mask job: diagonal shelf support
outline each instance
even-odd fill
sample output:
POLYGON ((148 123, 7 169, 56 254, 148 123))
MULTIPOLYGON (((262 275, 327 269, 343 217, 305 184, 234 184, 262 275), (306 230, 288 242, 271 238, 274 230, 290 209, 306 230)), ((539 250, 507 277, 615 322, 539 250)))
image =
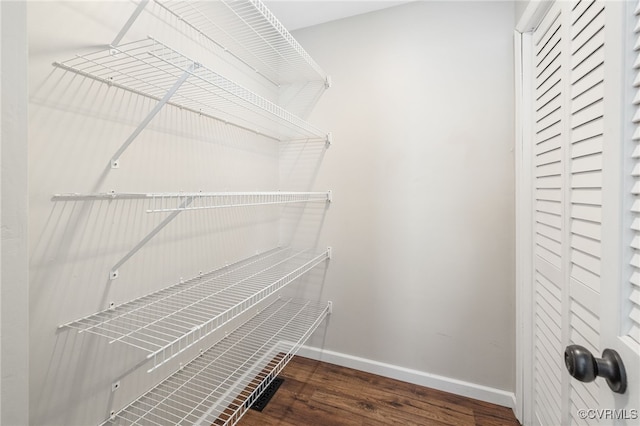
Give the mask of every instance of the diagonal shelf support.
POLYGON ((141 123, 137 127, 113 156, 111 160, 111 168, 119 168, 119 158, 123 153, 151 121, 171 98, 186 80, 199 65, 194 62, 188 68, 178 79, 159 102, 149 113, 141 123))
POLYGON ((115 38, 111 44, 111 46, 116 47, 122 40, 133 24, 149 2, 149 0, 141 0, 140 2, 128 20, 120 31, 115 38))
MULTIPOLYGON (((125 263, 147 243, 175 218, 182 210, 177 210, 173 212, 166 218, 148 234, 122 258, 111 268, 109 275, 110 281, 118 278, 119 274, 118 269, 125 263)), ((193 202, 193 198, 189 198, 182 203, 181 207, 185 208, 193 202)))

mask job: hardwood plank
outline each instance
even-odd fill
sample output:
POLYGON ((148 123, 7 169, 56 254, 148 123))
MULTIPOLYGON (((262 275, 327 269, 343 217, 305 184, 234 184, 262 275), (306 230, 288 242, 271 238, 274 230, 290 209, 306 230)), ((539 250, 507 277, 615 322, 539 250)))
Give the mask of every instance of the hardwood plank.
MULTIPOLYGON (((337 412, 334 408, 322 403, 318 403, 312 399, 307 395, 295 393, 285 388, 285 385, 289 379, 285 377, 285 381, 276 394, 261 413, 250 411, 253 423, 247 421, 243 418, 239 424, 245 426, 253 425, 258 426, 268 423, 263 419, 268 418, 276 424, 311 425, 362 426, 362 418, 346 415, 337 412)), ((248 417, 249 412, 245 417, 248 417)))
POLYGON ((469 426, 519 425, 510 409, 444 392, 347 368, 295 356, 279 376, 286 380, 262 413, 250 410, 239 422, 239 426, 293 426, 338 425, 351 426, 403 424, 407 425, 436 426, 454 425, 469 426))
MULTIPOLYGON (((431 392, 430 394, 423 391, 433 391, 426 388, 350 369, 346 369, 325 363, 324 368, 315 376, 326 382, 327 386, 334 392, 347 395, 354 394, 363 395, 395 405, 397 409, 417 409, 426 412, 444 413, 440 415, 431 415, 433 419, 451 418, 450 424, 469 424, 469 420, 473 414, 471 410, 446 400, 448 394, 431 392)), ((319 383, 318 386, 326 387, 319 383)))
POLYGON ((361 392, 357 394, 346 394, 331 392, 316 391, 313 396, 313 400, 318 403, 327 405, 331 409, 337 412, 341 411, 349 413, 349 415, 365 419, 363 423, 368 424, 372 420, 381 424, 397 424, 421 426, 423 425, 444 426, 450 425, 452 423, 445 423, 407 412, 400 403, 396 403, 398 408, 385 406, 384 402, 367 396, 367 391, 361 392))

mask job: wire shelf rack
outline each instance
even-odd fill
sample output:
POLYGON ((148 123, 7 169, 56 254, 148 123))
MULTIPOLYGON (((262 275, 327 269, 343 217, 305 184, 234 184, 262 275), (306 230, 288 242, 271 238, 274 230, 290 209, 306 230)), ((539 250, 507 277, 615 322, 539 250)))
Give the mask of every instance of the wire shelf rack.
POLYGON ((106 193, 84 194, 75 193, 63 194, 56 194, 52 197, 52 201, 101 200, 128 199, 144 199, 149 200, 149 207, 145 212, 150 213, 155 213, 210 209, 283 204, 332 201, 332 191, 320 192, 290 192, 278 191, 276 192, 193 192, 163 193, 106 193))
POLYGON ((184 194, 151 194, 151 208, 147 210, 148 213, 169 212, 187 210, 194 210, 250 206, 271 205, 316 202, 324 202, 331 201, 331 191, 326 192, 274 192, 252 193, 206 193, 184 194))
POLYGON ((74 58, 63 62, 55 62, 53 66, 126 90, 203 115, 214 118, 280 141, 287 140, 314 139, 327 140, 328 134, 268 100, 237 84, 149 36, 147 39, 135 41, 84 55, 78 55, 74 58))
POLYGON ((260 0, 228 0, 201 2, 187 2, 183 0, 154 0, 160 5, 202 35, 226 51, 274 84, 279 85, 292 82, 319 80, 328 84, 327 75, 260 0))
POLYGON ((261 393, 285 366, 300 347, 330 313, 331 304, 285 299, 278 299, 258 314, 182 368, 113 416, 103 424, 109 425, 235 425, 261 393))
POLYGON ((80 332, 91 333, 109 339, 109 343, 119 342, 147 352, 147 360, 153 360, 153 365, 147 372, 151 372, 223 325, 330 258, 330 249, 318 254, 309 250, 295 250, 291 248, 278 248, 174 285, 123 304, 118 305, 60 326, 76 329, 80 332))

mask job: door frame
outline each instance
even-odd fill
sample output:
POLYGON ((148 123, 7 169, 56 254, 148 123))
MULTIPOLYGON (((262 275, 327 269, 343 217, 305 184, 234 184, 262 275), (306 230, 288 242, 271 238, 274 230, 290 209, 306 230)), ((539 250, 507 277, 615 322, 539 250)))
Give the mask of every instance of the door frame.
POLYGON ((532 279, 533 275, 533 176, 532 163, 533 141, 532 135, 533 117, 530 113, 533 107, 531 64, 532 32, 538 26, 554 1, 530 1, 514 30, 515 92, 515 184, 516 284, 516 378, 514 414, 521 424, 528 425, 533 424, 533 411, 531 395, 525 390, 532 389, 533 379, 533 287, 532 279))
MULTIPOLYGON (((533 302, 534 298, 533 275, 533 173, 532 166, 533 144, 532 131, 534 120, 531 112, 533 107, 532 90, 533 81, 531 61, 532 32, 538 27, 554 0, 532 1, 527 6, 514 31, 515 93, 515 156, 516 268, 516 380, 514 413, 523 426, 533 424, 533 400, 530 392, 533 388, 533 302)), ((626 49, 630 43, 628 31, 631 24, 627 22, 609 41, 615 46, 607 50, 606 62, 625 69, 614 69, 619 76, 610 80, 607 86, 607 109, 609 117, 620 117, 606 120, 607 131, 611 136, 605 140, 624 140, 623 144, 608 147, 605 162, 606 169, 616 171, 623 165, 623 172, 609 172, 604 174, 608 187, 618 187, 619 191, 608 191, 606 206, 608 206, 607 220, 603 220, 603 232, 616 238, 608 238, 603 250, 603 280, 621 283, 624 266, 622 227, 627 221, 629 200, 625 198, 630 186, 624 175, 628 168, 623 159, 628 142, 634 130, 631 121, 634 112, 630 100, 634 95, 625 87, 631 77, 627 74, 629 65, 633 62, 632 53, 626 49), (624 95, 619 103, 620 90, 624 95)), ((607 25, 612 28, 617 28, 616 22, 624 14, 628 15, 630 8, 635 8, 635 4, 624 2, 623 6, 613 8, 613 13, 609 13, 607 25)), ((601 324, 601 329, 612 331, 603 334, 617 336, 623 317, 623 311, 617 316, 608 318, 607 323, 601 324)), ((604 292, 601 296, 601 306, 608 306, 621 300, 620 286, 616 286, 616 291, 604 292)), ((612 396, 604 403, 609 407, 616 407, 612 396)), ((606 346, 613 346, 605 340, 601 342, 606 346)))

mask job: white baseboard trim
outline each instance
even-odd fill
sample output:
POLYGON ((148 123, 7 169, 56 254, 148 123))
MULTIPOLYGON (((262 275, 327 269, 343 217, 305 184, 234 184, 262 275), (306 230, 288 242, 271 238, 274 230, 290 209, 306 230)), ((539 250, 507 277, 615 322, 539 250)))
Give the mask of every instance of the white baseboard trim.
POLYGON ((522 420, 519 416, 519 412, 517 404, 517 401, 515 393, 511 393, 511 402, 510 407, 514 413, 515 416, 518 421, 522 424, 522 420))
POLYGON ((341 353, 307 346, 302 346, 296 355, 309 358, 382 376, 467 397, 514 409, 516 405, 515 393, 442 376, 380 362, 341 353))

